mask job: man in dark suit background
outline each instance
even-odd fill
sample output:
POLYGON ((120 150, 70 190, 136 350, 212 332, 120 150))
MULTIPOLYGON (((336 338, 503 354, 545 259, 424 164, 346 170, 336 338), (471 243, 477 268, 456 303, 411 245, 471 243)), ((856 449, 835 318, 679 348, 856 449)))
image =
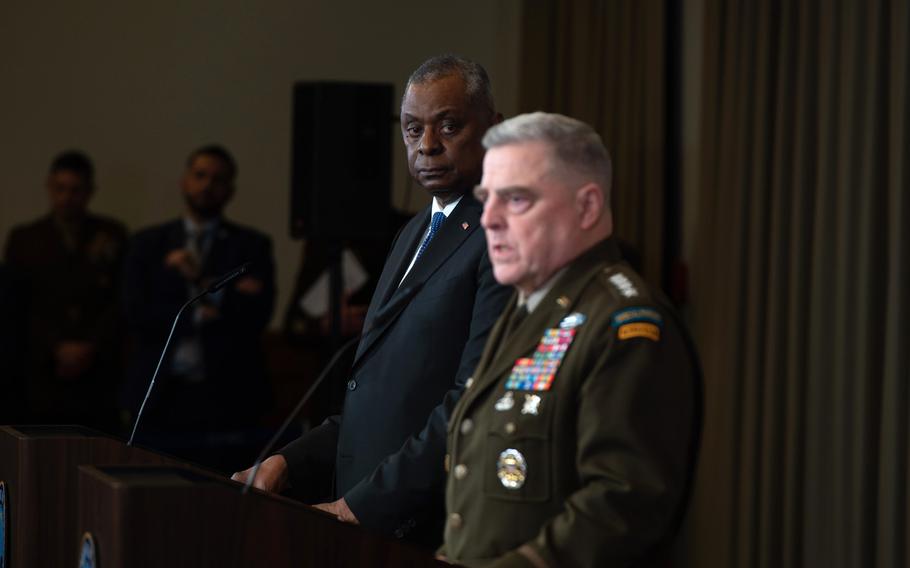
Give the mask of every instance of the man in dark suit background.
POLYGON ((174 318, 182 304, 211 284, 217 277, 246 262, 251 262, 249 273, 199 302, 182 318, 163 363, 140 430, 155 436, 153 446, 209 465, 231 469, 231 462, 222 462, 223 450, 208 456, 205 448, 219 445, 218 435, 241 432, 255 426, 270 400, 260 336, 271 318, 275 292, 271 240, 264 234, 228 221, 222 213, 233 195, 237 168, 233 157, 222 146, 212 145, 197 149, 188 158, 180 186, 186 205, 185 216, 136 233, 126 260, 124 294, 126 312, 134 348, 129 361, 128 381, 123 394, 125 407, 136 415, 174 318))
MULTIPOLYGON (((483 132, 502 118, 495 110, 486 70, 477 64, 454 56, 439 56, 426 61, 410 76, 401 105, 401 127, 411 175, 434 196, 432 205, 415 216, 400 232, 388 257, 365 319, 365 334, 358 347, 350 374, 343 412, 303 436, 264 462, 254 485, 277 492, 290 483, 310 501, 337 499, 319 506, 345 520, 432 546, 440 541, 443 516, 444 432, 447 416, 479 358, 488 333, 510 292, 494 282, 480 224, 481 206, 469 193, 481 177, 483 132)), ((234 479, 245 479, 250 470, 236 474, 234 479)))
POLYGON ((50 204, 50 212, 36 221, 14 228, 8 237, 5 258, 14 280, 19 281, 27 312, 25 379, 25 421, 34 422, 81 424, 113 432, 118 429, 114 391, 120 372, 121 345, 116 295, 127 234, 122 224, 112 219, 91 214, 87 209, 95 189, 93 164, 83 152, 67 151, 55 157, 51 164, 46 183, 50 204))

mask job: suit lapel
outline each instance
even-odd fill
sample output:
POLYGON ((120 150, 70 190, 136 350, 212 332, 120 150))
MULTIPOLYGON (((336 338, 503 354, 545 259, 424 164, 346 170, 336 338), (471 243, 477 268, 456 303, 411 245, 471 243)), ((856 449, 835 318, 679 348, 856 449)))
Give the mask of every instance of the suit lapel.
POLYGON ((479 221, 482 208, 479 202, 469 195, 465 195, 460 202, 441 226, 435 236, 401 284, 403 289, 426 281, 460 246, 473 232, 479 228, 479 221))
POLYGON ((231 244, 230 240, 233 233, 229 224, 222 219, 214 229, 211 239, 210 247, 204 259, 204 264, 202 268, 202 274, 215 277, 234 267, 228 267, 229 261, 228 254, 231 249, 231 244))
POLYGON ((166 249, 169 251, 178 248, 183 248, 186 244, 186 232, 183 219, 177 219, 171 223, 169 227, 166 230, 166 249))
MULTIPOLYGON (((480 203, 469 195, 465 195, 440 228, 436 235, 403 281, 398 285, 401 275, 410 263, 429 222, 429 215, 423 215, 424 219, 422 223, 414 223, 414 228, 408 226, 408 234, 401 237, 408 246, 401 248, 397 258, 389 261, 397 263, 396 269, 384 283, 382 293, 386 295, 385 300, 376 310, 394 301, 398 295, 406 294, 415 286, 422 286, 479 226, 479 220, 482 209, 480 203)), ((358 347, 353 364, 356 366, 369 349, 389 328, 397 318, 397 313, 375 329, 368 332, 358 347)), ((369 325, 376 313, 371 313, 366 325, 369 325)), ((406 308, 405 303, 399 312, 406 308)))
POLYGON ((408 222, 402 230, 390 255, 379 281, 374 295, 374 299, 371 303, 366 322, 368 326, 375 311, 386 305, 398 288, 401 277, 410 262, 419 240, 425 231, 428 224, 430 207, 427 208, 408 222))

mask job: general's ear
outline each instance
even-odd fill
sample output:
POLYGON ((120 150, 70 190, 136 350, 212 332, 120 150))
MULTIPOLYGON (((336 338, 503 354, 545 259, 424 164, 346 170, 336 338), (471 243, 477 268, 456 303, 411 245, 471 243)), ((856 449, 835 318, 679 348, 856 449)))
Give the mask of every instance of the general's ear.
POLYGON ((579 225, 581 229, 585 230, 589 229, 598 223, 604 211, 605 201, 603 192, 597 184, 593 183, 589 183, 578 189, 576 193, 576 205, 579 215, 579 225))

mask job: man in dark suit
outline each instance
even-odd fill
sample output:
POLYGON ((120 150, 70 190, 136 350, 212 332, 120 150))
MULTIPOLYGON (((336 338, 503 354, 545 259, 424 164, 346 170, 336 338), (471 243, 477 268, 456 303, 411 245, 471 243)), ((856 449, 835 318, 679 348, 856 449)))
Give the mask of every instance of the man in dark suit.
POLYGON ((33 422, 76 423, 114 432, 118 427, 114 390, 120 374, 121 343, 116 295, 127 234, 122 224, 112 219, 91 214, 87 208, 95 190, 93 165, 87 155, 77 151, 68 151, 57 156, 52 162, 46 183, 50 204, 50 212, 34 222, 14 228, 8 237, 5 256, 10 270, 20 282, 27 306, 27 360, 25 364, 27 409, 25 419, 33 422))
POLYGON ((446 505, 448 512, 442 556, 467 566, 507 568, 634 566, 667 566, 661 555, 678 528, 690 490, 700 429, 701 383, 697 355, 678 316, 659 292, 653 291, 623 260, 612 235, 613 221, 609 203, 611 161, 598 135, 588 125, 561 115, 535 113, 516 117, 489 130, 483 141, 487 149, 482 182, 474 193, 484 204, 483 223, 496 280, 518 289, 492 333, 470 386, 455 408, 448 430, 446 505))
POLYGON ((128 383, 123 393, 125 408, 135 414, 138 410, 175 315, 187 300, 206 288, 217 277, 246 262, 250 262, 249 273, 214 294, 205 297, 186 313, 177 327, 143 420, 144 428, 162 434, 158 447, 202 461, 208 461, 178 446, 196 436, 209 436, 254 426, 270 401, 260 337, 271 317, 274 300, 274 270, 270 239, 264 234, 228 221, 222 214, 235 191, 236 161, 223 147, 212 145, 195 150, 188 158, 180 186, 187 206, 184 217, 140 231, 132 240, 126 261, 124 291, 125 306, 134 349, 129 361, 128 383))
MULTIPOLYGON (((359 522, 370 528, 434 546, 441 538, 444 431, 448 414, 478 360, 489 331, 510 292, 494 282, 480 223, 481 206, 469 193, 480 178, 483 152, 480 140, 487 128, 502 118, 495 112, 487 73, 478 64, 449 55, 428 59, 409 79, 402 102, 400 119, 411 175, 433 195, 433 204, 414 217, 400 232, 387 259, 365 320, 365 334, 355 354, 342 415, 331 418, 264 462, 255 485, 270 490, 281 490, 288 482, 306 490, 311 501, 335 497, 336 501, 319 506, 345 520, 359 522)), ((250 470, 235 475, 235 479, 245 479, 250 470)))

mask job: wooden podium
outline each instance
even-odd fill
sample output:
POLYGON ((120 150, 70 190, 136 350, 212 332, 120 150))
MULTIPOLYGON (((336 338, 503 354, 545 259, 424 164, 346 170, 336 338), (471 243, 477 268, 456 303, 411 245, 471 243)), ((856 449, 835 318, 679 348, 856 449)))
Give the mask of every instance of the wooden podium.
POLYGON ((358 527, 337 522, 332 516, 291 500, 260 492, 241 493, 241 485, 222 478, 180 467, 144 466, 81 466, 79 470, 80 504, 80 530, 90 534, 95 543, 99 567, 197 567, 201 566, 236 567, 258 566, 279 567, 418 567, 443 566, 426 552, 371 534, 358 527))
POLYGON ((80 426, 0 426, 0 479, 5 485, 8 495, 5 551, 7 566, 13 568, 65 567, 75 565, 80 535, 77 531, 78 483, 77 466, 85 464, 179 464, 178 460, 135 447, 128 447, 117 439, 80 426))
POLYGON ((221 476, 154 452, 126 446, 122 441, 78 426, 0 426, 0 479, 7 488, 7 540, 3 548, 8 568, 78 566, 85 534, 91 535, 96 568, 159 566, 262 566, 279 567, 410 566, 416 568, 443 565, 428 553, 338 522, 329 515, 287 498, 258 492, 241 495, 241 486, 221 476))

